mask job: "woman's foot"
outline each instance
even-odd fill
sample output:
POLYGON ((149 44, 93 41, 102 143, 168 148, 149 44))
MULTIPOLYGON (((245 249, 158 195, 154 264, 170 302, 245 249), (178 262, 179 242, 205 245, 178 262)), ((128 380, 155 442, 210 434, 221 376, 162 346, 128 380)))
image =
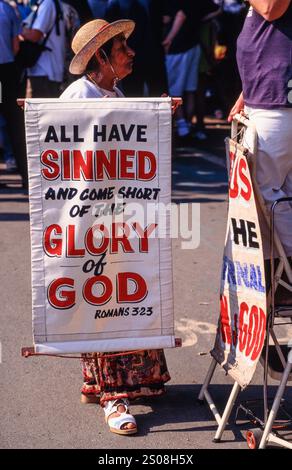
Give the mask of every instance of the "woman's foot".
POLYGON ((135 418, 129 412, 129 404, 128 400, 122 398, 111 401, 106 401, 104 407, 105 417, 106 421, 109 426, 111 432, 124 435, 131 435, 137 433, 137 426, 135 418))

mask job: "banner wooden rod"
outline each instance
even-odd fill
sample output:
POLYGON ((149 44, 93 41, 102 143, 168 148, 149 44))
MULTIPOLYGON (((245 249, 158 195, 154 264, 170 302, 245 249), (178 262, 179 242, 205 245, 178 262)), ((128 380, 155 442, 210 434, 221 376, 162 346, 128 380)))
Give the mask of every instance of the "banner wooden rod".
MULTIPOLYGON (((174 106, 176 108, 182 105, 183 101, 181 97, 173 97, 172 100, 172 106, 174 106)), ((24 109, 25 99, 23 98, 18 98, 17 101, 18 106, 24 109)))
MULTIPOLYGON (((35 351, 35 347, 33 346, 31 347, 23 347, 21 350, 21 356, 27 358, 33 356, 45 356, 60 357, 72 359, 74 358, 76 359, 80 359, 83 357, 79 356, 77 357, 71 356, 67 356, 56 354, 36 353, 35 351)), ((139 350, 137 351, 128 351, 120 353, 114 353, 108 356, 110 357, 137 353, 143 350, 139 350)), ((180 338, 175 338, 175 348, 182 347, 182 339, 180 338)))

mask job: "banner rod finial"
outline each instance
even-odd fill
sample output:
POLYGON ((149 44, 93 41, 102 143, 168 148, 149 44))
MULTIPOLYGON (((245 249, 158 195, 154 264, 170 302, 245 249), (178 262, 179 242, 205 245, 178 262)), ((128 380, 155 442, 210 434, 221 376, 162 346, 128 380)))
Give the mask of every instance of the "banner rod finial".
POLYGON ((28 358, 29 357, 35 354, 35 348, 33 347, 25 347, 21 349, 21 353, 22 357, 28 358))

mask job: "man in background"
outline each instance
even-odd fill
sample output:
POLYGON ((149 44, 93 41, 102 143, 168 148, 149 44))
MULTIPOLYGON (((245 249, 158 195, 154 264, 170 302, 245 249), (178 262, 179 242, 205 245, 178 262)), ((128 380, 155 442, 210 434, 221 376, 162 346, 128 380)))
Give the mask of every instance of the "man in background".
POLYGON ((63 9, 60 0, 42 0, 37 6, 37 11, 32 13, 25 21, 25 25, 21 34, 24 40, 40 43, 45 40, 45 45, 48 49, 42 52, 36 64, 27 70, 27 75, 30 81, 32 97, 39 97, 43 98, 58 97, 60 93, 60 86, 63 80, 64 75, 65 55, 65 24, 63 14, 63 9))
POLYGON ((198 86, 199 67, 201 52, 199 34, 200 27, 203 22, 211 19, 220 13, 220 8, 211 0, 168 0, 168 14, 165 18, 165 23, 168 30, 163 42, 166 54, 166 62, 170 96, 184 96, 184 105, 177 110, 176 117, 178 140, 178 145, 191 145, 193 142, 192 129, 192 119, 195 113, 195 107, 196 93, 198 86))
POLYGON ((23 113, 17 105, 16 99, 17 99, 18 74, 15 62, 15 55, 17 54, 19 47, 18 32, 19 34, 19 21, 12 7, 2 0, 0 0, 0 79, 1 89, 0 112, 3 116, 6 122, 7 130, 12 147, 13 153, 15 157, 18 169, 21 175, 23 188, 27 191, 28 183, 25 144, 24 121, 23 113))
POLYGON ((130 97, 140 97, 144 95, 146 84, 148 96, 156 97, 168 92, 167 76, 165 66, 165 57, 162 45, 163 29, 163 17, 165 14, 165 0, 108 0, 108 5, 106 11, 106 19, 111 22, 123 18, 127 18, 133 20, 136 25, 135 29, 129 40, 129 46, 135 51, 135 55, 133 73, 126 78, 122 83, 125 94, 130 97))

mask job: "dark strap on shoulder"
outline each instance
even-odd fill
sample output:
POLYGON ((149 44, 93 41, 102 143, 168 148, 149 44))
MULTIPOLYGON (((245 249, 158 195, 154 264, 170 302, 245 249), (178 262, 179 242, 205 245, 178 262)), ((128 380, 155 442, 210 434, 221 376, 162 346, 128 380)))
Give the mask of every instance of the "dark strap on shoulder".
MULTIPOLYGON (((44 47, 46 43, 55 25, 56 25, 56 32, 59 37, 60 35, 60 27, 59 23, 63 18, 63 12, 60 5, 59 0, 53 0, 56 10, 56 17, 55 22, 52 27, 47 34, 42 43, 44 47)), ((38 10, 43 0, 39 0, 37 3, 37 7, 32 18, 32 20, 30 28, 32 28, 33 24, 37 17, 38 10)))
POLYGON ((56 11, 56 23, 55 21, 56 27, 56 32, 59 37, 60 34, 60 26, 59 24, 60 20, 63 20, 63 12, 60 5, 59 0, 53 0, 53 1, 55 5, 56 11))
POLYGON ((39 0, 36 4, 36 8, 32 17, 32 19, 31 23, 30 28, 32 28, 33 24, 36 19, 39 7, 43 0, 39 0))

